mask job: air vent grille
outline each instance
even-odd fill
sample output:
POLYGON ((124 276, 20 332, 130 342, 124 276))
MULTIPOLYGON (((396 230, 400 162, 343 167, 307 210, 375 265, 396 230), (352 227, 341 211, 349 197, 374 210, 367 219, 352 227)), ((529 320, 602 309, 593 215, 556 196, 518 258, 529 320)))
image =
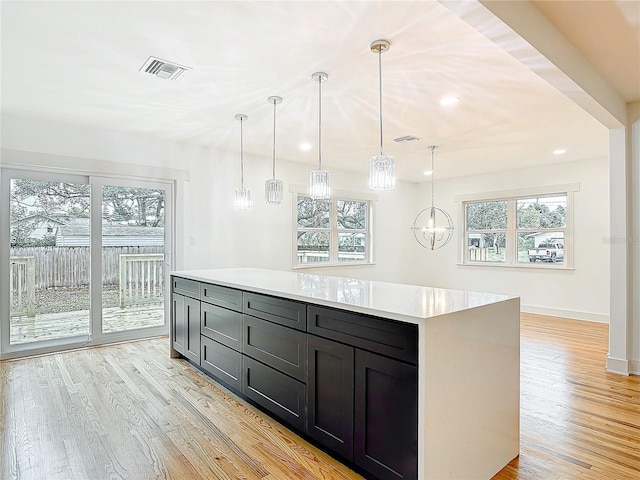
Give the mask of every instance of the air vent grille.
POLYGON ((162 79, 175 80, 182 76, 187 71, 192 69, 190 67, 171 62, 166 61, 155 57, 150 56, 143 64, 139 71, 147 73, 162 79))
POLYGON ((406 136, 399 137, 394 139, 395 142, 399 142, 400 143, 405 142, 409 142, 421 140, 421 138, 410 135, 406 135, 406 136))

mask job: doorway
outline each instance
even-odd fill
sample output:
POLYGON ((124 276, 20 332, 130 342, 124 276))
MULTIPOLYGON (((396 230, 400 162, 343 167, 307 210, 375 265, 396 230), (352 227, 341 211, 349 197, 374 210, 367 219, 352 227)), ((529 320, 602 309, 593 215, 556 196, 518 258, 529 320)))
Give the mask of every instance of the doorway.
POLYGON ((0 278, 0 329, 2 354, 21 355, 161 335, 167 332, 167 307, 164 297, 171 251, 171 183, 104 177, 59 174, 3 169, 2 176, 3 205, 1 219, 4 234, 0 243, 8 241, 8 248, 0 249, 9 268, 0 278))

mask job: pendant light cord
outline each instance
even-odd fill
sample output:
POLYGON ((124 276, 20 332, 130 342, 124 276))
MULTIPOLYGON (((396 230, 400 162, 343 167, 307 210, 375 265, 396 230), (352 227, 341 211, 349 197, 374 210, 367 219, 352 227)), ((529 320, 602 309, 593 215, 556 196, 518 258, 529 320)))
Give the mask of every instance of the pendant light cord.
POLYGON ((274 108, 273 117, 273 151, 272 164, 273 178, 275 181, 276 175, 275 165, 276 159, 276 103, 277 103, 275 99, 273 101, 274 108))
POLYGON ((241 129, 241 181, 241 188, 244 189, 244 174, 243 153, 243 121, 244 121, 241 117, 240 121, 241 129))
POLYGON ((382 69, 381 65, 382 47, 380 46, 378 47, 379 67, 379 110, 380 116, 379 114, 380 132, 380 155, 383 156, 383 130, 382 107, 382 69))
POLYGON ((435 174, 434 165, 434 158, 435 154, 434 153, 438 146, 434 145, 430 145, 432 146, 426 147, 431 150, 431 202, 431 206, 433 209, 434 205, 434 178, 435 174))
POLYGON ((319 170, 322 170, 321 142, 322 120, 322 98, 321 93, 322 75, 318 75, 319 91, 319 121, 318 126, 319 124, 318 131, 318 152, 319 166, 319 170))

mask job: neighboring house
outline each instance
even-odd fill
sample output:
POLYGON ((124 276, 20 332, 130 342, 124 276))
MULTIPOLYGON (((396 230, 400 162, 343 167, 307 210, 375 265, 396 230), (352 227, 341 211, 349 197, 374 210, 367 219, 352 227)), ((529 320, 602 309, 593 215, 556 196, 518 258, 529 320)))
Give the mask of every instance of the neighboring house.
POLYGON ((55 234, 55 230, 58 226, 66 224, 64 221, 40 214, 32 214, 19 219, 14 220, 10 222, 12 231, 17 228, 23 227, 27 229, 31 230, 26 238, 30 240, 40 240, 47 236, 51 236, 55 234))
MULTIPOLYGON (((102 247, 109 247, 134 246, 164 246, 164 227, 147 227, 120 225, 102 225, 102 247)), ((69 225, 60 225, 55 229, 56 246, 90 246, 90 236, 88 219, 77 219, 69 225)))

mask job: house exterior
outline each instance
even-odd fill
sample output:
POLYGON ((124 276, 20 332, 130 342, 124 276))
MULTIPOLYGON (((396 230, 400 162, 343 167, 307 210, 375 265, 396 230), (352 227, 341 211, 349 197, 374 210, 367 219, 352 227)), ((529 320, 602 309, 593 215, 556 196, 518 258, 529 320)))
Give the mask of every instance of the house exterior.
MULTIPOLYGON (((109 247, 136 246, 155 246, 162 247, 164 244, 164 227, 145 227, 122 225, 102 225, 102 247, 109 247)), ((88 219, 75 219, 77 220, 65 225, 60 225, 55 228, 55 245, 63 247, 88 247, 90 244, 90 236, 88 219)))

